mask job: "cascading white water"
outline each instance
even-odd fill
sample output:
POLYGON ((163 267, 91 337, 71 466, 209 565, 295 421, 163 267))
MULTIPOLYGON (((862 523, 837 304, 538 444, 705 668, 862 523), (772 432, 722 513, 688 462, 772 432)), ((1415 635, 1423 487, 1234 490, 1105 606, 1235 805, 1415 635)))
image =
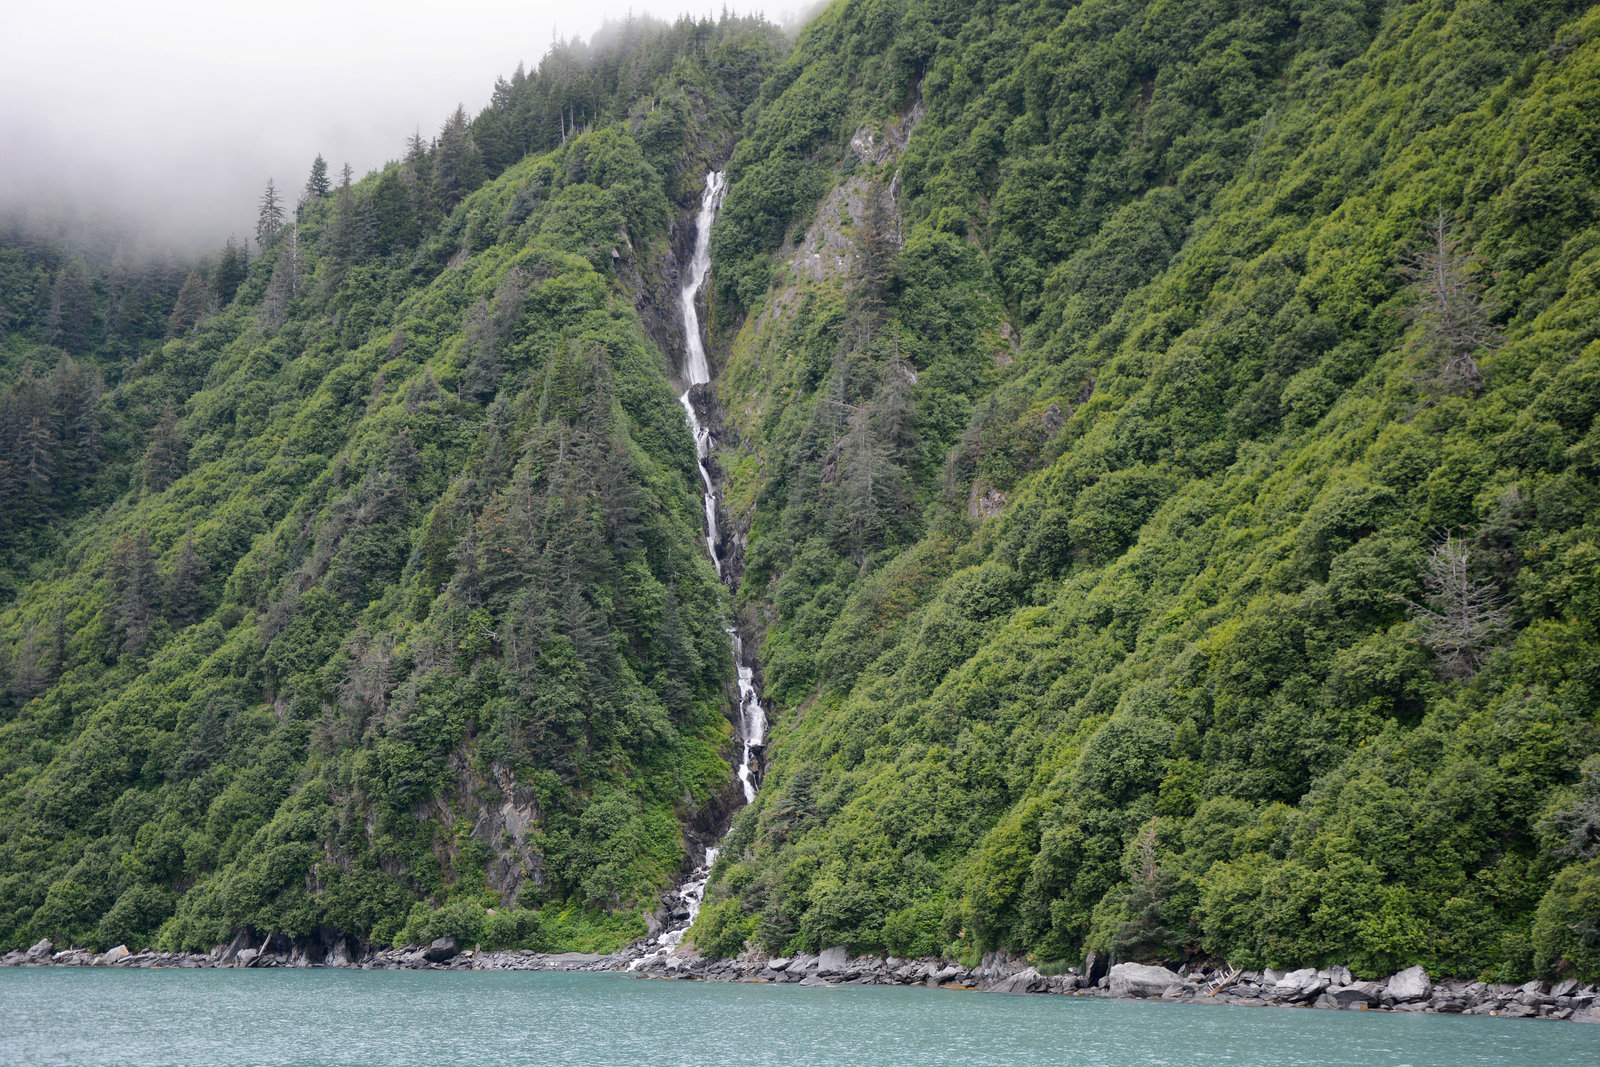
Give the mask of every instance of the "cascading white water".
MULTIPOLYGON (((724 174, 713 170, 708 175, 697 222, 694 248, 687 279, 679 294, 686 346, 683 376, 687 387, 680 397, 696 446, 698 467, 702 483, 708 553, 719 578, 725 577, 717 546, 720 541, 715 487, 708 464, 711 448, 711 431, 701 424, 691 396, 694 388, 711 380, 698 317, 697 300, 710 266, 710 231, 725 190, 724 174)), ((745 663, 740 636, 734 627, 726 629, 733 651, 738 676, 740 726, 743 744, 742 758, 737 774, 748 804, 756 797, 756 762, 765 740, 768 720, 755 683, 753 668, 745 663)), ((698 914, 718 849, 708 847, 705 861, 677 891, 688 918, 672 924, 650 942, 649 951, 628 966, 633 971, 673 953, 698 914)))
POLYGON ((698 295, 710 266, 710 231, 725 191, 724 174, 719 171, 709 171, 699 213, 689 278, 680 290, 680 303, 686 343, 685 378, 690 387, 710 382, 710 373, 701 335, 697 306, 698 295))
POLYGON ((753 781, 757 751, 764 743, 767 724, 767 716, 755 686, 753 668, 743 662, 742 642, 736 631, 730 627, 727 631, 734 650, 740 697, 740 717, 743 735, 743 754, 738 774, 747 803, 754 802, 757 787, 753 781))
POLYGON ((710 230, 724 192, 723 172, 711 171, 708 175, 697 224, 695 241, 688 278, 680 291, 680 307, 685 336, 686 354, 683 371, 687 387, 679 399, 685 410, 696 445, 699 471, 704 488, 703 500, 706 519, 708 552, 718 576, 722 577, 722 565, 717 548, 720 539, 716 514, 714 486, 706 462, 710 452, 710 431, 701 425, 691 399, 692 388, 710 382, 710 371, 702 340, 697 308, 698 295, 710 267, 710 230))
POLYGON ((719 850, 714 847, 708 847, 703 865, 695 869, 690 878, 678 889, 678 897, 687 913, 687 918, 671 924, 651 942, 651 948, 642 956, 629 964, 628 970, 637 970, 654 961, 671 955, 694 922, 700 910, 709 876, 719 850))

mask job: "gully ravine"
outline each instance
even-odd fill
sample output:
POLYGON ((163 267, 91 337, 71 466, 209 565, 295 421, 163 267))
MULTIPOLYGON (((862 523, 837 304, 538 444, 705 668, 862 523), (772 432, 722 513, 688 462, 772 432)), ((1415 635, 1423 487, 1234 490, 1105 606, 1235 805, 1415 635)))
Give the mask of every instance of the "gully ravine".
MULTIPOLYGON (((716 487, 708 462, 712 443, 712 433, 696 409, 696 388, 710 383, 711 375, 698 316, 698 299, 710 266, 709 234, 726 187, 723 171, 709 171, 696 223, 695 237, 688 275, 680 291, 680 307, 686 347, 682 376, 685 388, 679 398, 695 442, 698 468, 703 487, 707 552, 719 578, 729 581, 719 550, 720 536, 716 487)), ((747 804, 755 799, 761 751, 766 739, 767 717, 754 676, 754 667, 745 660, 743 642, 736 623, 726 629, 736 665, 738 689, 738 724, 743 751, 737 773, 747 804)), ((699 912, 717 848, 708 848, 704 860, 677 891, 678 903, 672 910, 674 919, 647 943, 645 954, 628 965, 630 971, 646 967, 676 951, 699 912)), ((710 403, 707 391, 700 391, 701 403, 710 403)))

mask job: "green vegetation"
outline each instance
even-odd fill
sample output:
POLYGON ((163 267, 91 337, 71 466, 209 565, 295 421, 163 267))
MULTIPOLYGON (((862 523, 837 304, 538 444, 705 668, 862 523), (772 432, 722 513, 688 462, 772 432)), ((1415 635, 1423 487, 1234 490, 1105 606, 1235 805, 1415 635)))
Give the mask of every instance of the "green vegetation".
POLYGON ((719 314, 733 351, 720 385, 741 450, 728 458, 731 509, 750 531, 740 609, 766 625, 762 665, 778 718, 762 795, 736 818, 695 937, 705 947, 975 954, 1000 947, 1055 961, 1094 948, 1147 959, 1208 955, 1247 965, 1345 963, 1369 976, 1404 965, 1509 978, 1537 972, 1598 977, 1593 781, 1579 767, 1600 748, 1600 469, 1592 462, 1600 397, 1600 20, 1586 3, 1369 2, 1012 4, 864 0, 821 15, 764 90, 757 123, 735 153, 726 210, 716 232, 719 314), (876 209, 896 234, 887 266, 878 265, 876 209), (839 270, 806 257, 843 248, 839 270))
POLYGON ((451 933, 484 943, 609 949, 634 938, 684 860, 681 828, 728 785, 726 603, 702 549, 696 457, 662 359, 634 306, 666 293, 668 217, 730 133, 783 40, 757 19, 638 26, 609 48, 554 50, 534 76, 519 74, 472 123, 458 109, 432 145, 414 140, 405 159, 359 181, 331 182, 320 157, 299 203, 268 186, 253 259, 236 243, 189 271, 153 267, 145 290, 166 292, 166 312, 130 323, 127 294, 93 263, 36 238, 5 248, 3 540, 9 589, 0 619, 5 691, 0 733, 0 944, 212 946, 240 929, 400 943, 451 933), (507 149, 485 132, 496 121, 531 121, 507 149), (572 99, 563 129, 544 128, 540 106, 572 99))
POLYGON ((1 248, 0 635, 7 702, 0 725, 0 943, 215 945, 237 929, 406 943, 449 934, 489 946, 604 949, 640 935, 659 889, 682 871, 684 824, 711 822, 729 783, 725 622, 737 613, 775 713, 764 783, 725 841, 693 939, 701 951, 1025 952, 1050 969, 1090 948, 1137 959, 1221 958, 1244 965, 1347 964, 1366 976, 1421 962, 1436 974, 1600 976, 1600 11, 1577 0, 838 1, 793 46, 753 19, 633 26, 603 48, 564 47, 364 180, 315 164, 304 195, 270 187, 252 248, 128 277, 94 248, 15 240, 1 248), (732 182, 714 234, 710 316, 725 430, 717 460, 741 583, 730 605, 703 555, 695 458, 652 326, 673 312, 669 234, 722 158, 732 182))

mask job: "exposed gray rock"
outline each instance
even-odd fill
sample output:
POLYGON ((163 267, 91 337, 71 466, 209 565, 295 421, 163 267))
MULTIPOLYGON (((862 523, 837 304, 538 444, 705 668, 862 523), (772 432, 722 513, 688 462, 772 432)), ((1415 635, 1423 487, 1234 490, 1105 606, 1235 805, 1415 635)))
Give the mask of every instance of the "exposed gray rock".
POLYGON ((1326 990, 1330 984, 1326 978, 1320 978, 1314 969, 1306 968, 1287 973, 1272 986, 1271 992, 1277 999, 1295 1002, 1311 999, 1326 990))
POLYGON ((94 966, 110 966, 129 956, 130 952, 125 945, 119 945, 94 958, 94 966))
POLYGON ((1579 991, 1579 982, 1575 979, 1569 978, 1558 983, 1550 989, 1550 995, 1558 997, 1570 997, 1579 991))
POLYGON ((1412 966, 1392 976, 1387 984, 1386 991, 1397 1003, 1407 1003, 1426 999, 1431 996, 1433 985, 1425 970, 1420 966, 1412 966))
POLYGON ((1168 968, 1132 963, 1123 963, 1110 968, 1108 987, 1113 995, 1145 997, 1159 996, 1172 986, 1182 984, 1182 978, 1168 968))
POLYGON ((31 962, 39 960, 54 953, 54 945, 47 939, 42 939, 26 950, 25 959, 31 962))
POLYGON ((240 932, 225 946, 213 950, 219 963, 226 964, 235 962, 240 952, 253 947, 248 933, 240 932))
POLYGON ((829 987, 832 983, 817 975, 811 975, 800 981, 800 986, 817 987, 829 987))
POLYGON ((1356 982, 1345 986, 1332 988, 1326 993, 1340 1009, 1354 1009, 1374 1007, 1379 1003, 1381 988, 1374 982, 1356 982))
POLYGON ((1042 991, 1047 985, 1046 981, 1035 968, 1031 967, 1001 979, 990 987, 991 992, 1010 994, 1022 994, 1042 991))
POLYGON ((1086 981, 1086 985, 1092 987, 1098 985, 1101 979, 1107 977, 1109 970, 1109 961, 1100 953, 1090 951, 1085 958, 1082 973, 1086 981))
POLYGON ((441 963, 453 958, 461 952, 458 939, 452 936, 435 939, 422 953, 423 958, 430 962, 441 963))
POLYGON ((834 946, 823 950, 819 956, 815 973, 819 976, 824 977, 844 974, 848 970, 849 957, 847 949, 842 946, 834 946))
POLYGON ((791 960, 787 957, 779 957, 768 961, 766 965, 767 969, 774 972, 783 972, 790 964, 791 960))

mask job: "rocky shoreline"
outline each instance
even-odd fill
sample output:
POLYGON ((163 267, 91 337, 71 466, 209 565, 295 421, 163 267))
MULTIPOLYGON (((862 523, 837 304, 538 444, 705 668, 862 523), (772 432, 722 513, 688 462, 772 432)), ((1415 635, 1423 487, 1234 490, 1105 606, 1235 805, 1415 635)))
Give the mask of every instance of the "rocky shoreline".
POLYGON ((276 935, 257 946, 243 935, 207 953, 131 951, 122 945, 101 954, 75 948, 58 951, 47 941, 0 956, 0 966, 86 966, 136 968, 287 968, 328 967, 358 969, 509 970, 560 972, 623 972, 644 978, 833 986, 840 985, 918 986, 1008 994, 1042 994, 1146 999, 1177 1003, 1481 1015, 1509 1018, 1600 1023, 1600 989, 1571 979, 1553 983, 1534 979, 1521 985, 1452 979, 1434 982, 1421 967, 1411 967, 1381 981, 1356 981, 1347 968, 1247 971, 1203 966, 1192 971, 1131 963, 1109 966, 1091 954, 1082 967, 1051 976, 996 952, 972 969, 943 958, 849 957, 843 947, 781 959, 753 953, 736 959, 710 960, 688 952, 643 961, 636 945, 615 954, 537 953, 530 950, 465 951, 450 937, 428 945, 352 953, 343 940, 321 954, 276 935))

